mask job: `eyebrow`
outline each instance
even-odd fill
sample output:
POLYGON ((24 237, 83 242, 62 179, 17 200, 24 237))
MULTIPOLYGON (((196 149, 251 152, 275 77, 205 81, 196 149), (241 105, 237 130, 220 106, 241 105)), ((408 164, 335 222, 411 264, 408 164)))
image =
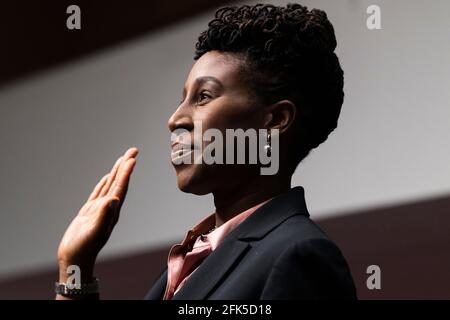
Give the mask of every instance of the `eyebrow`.
MULTIPOLYGON (((194 83, 198 85, 199 86, 206 82, 213 82, 220 87, 221 90, 223 88, 223 84, 216 78, 212 76, 203 76, 195 79, 194 83)), ((183 94, 183 98, 185 96, 186 88, 185 86, 184 86, 182 94, 183 94)))

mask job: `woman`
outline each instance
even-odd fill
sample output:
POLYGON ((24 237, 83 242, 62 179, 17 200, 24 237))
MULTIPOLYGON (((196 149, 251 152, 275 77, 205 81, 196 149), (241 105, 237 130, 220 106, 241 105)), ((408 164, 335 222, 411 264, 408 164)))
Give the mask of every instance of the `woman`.
MULTIPOLYGON (((187 78, 180 104, 168 123, 172 136, 172 162, 176 170, 178 186, 182 191, 198 195, 213 194, 216 211, 190 229, 183 242, 172 247, 168 259, 168 267, 147 294, 146 299, 297 299, 356 298, 354 284, 346 262, 339 250, 309 218, 302 187, 291 188, 291 178, 298 164, 335 129, 343 101, 343 72, 334 52, 336 41, 333 28, 324 11, 308 9, 298 4, 290 4, 285 7, 258 4, 253 6, 228 7, 219 9, 206 31, 202 32, 196 45, 195 62, 187 78), (253 130, 266 133, 263 142, 263 155, 278 163, 274 172, 262 175, 263 162, 250 162, 252 143, 249 139, 244 146, 244 165, 236 160, 243 152, 234 144, 231 148, 217 147, 208 156, 222 156, 211 162, 201 161, 212 143, 217 141, 195 133, 200 128, 202 133, 212 129, 226 137, 227 130, 253 130), (233 161, 224 163, 225 158, 233 161)), ((98 253, 109 237, 119 215, 126 193, 130 176, 136 163, 137 149, 131 148, 117 160, 110 173, 103 177, 64 235, 58 250, 60 273, 57 298, 98 298, 92 270, 98 253), (77 265, 81 270, 81 289, 67 289, 67 267, 77 265)))

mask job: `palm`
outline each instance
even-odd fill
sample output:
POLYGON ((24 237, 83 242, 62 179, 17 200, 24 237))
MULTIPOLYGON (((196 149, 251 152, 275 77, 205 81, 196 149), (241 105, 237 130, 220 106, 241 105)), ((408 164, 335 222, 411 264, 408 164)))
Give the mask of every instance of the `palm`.
POLYGON ((58 257, 60 261, 68 261, 73 264, 93 264, 97 255, 111 235, 112 230, 118 220, 120 209, 125 199, 128 187, 129 179, 136 162, 135 158, 138 151, 136 148, 131 148, 121 157, 117 161, 110 172, 101 179, 95 187, 87 201, 67 229, 60 243, 58 250, 58 257))

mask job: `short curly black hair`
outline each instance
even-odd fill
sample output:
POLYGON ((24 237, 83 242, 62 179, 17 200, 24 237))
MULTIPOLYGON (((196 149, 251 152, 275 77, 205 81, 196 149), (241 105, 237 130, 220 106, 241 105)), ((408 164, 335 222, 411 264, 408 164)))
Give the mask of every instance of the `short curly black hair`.
POLYGON ((201 33, 196 44, 194 59, 198 59, 207 52, 213 50, 240 55, 244 58, 246 73, 251 87, 259 101, 270 104, 286 98, 296 104, 299 116, 295 128, 298 137, 291 149, 295 168, 300 161, 308 155, 310 151, 326 140, 329 134, 336 128, 344 96, 343 88, 344 76, 339 60, 334 51, 337 45, 333 27, 324 11, 316 9, 309 10, 304 5, 290 3, 286 7, 262 4, 223 7, 217 10, 214 18, 208 24, 208 29, 201 33))

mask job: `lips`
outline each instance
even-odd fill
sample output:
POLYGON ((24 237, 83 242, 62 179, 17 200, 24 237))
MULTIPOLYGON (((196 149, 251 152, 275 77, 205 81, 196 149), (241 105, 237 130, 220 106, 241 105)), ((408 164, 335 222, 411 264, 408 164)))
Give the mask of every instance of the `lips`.
POLYGON ((172 150, 171 155, 172 163, 177 165, 183 163, 188 164, 186 163, 191 163, 191 155, 194 149, 196 149, 195 145, 176 141, 172 145, 172 150))

